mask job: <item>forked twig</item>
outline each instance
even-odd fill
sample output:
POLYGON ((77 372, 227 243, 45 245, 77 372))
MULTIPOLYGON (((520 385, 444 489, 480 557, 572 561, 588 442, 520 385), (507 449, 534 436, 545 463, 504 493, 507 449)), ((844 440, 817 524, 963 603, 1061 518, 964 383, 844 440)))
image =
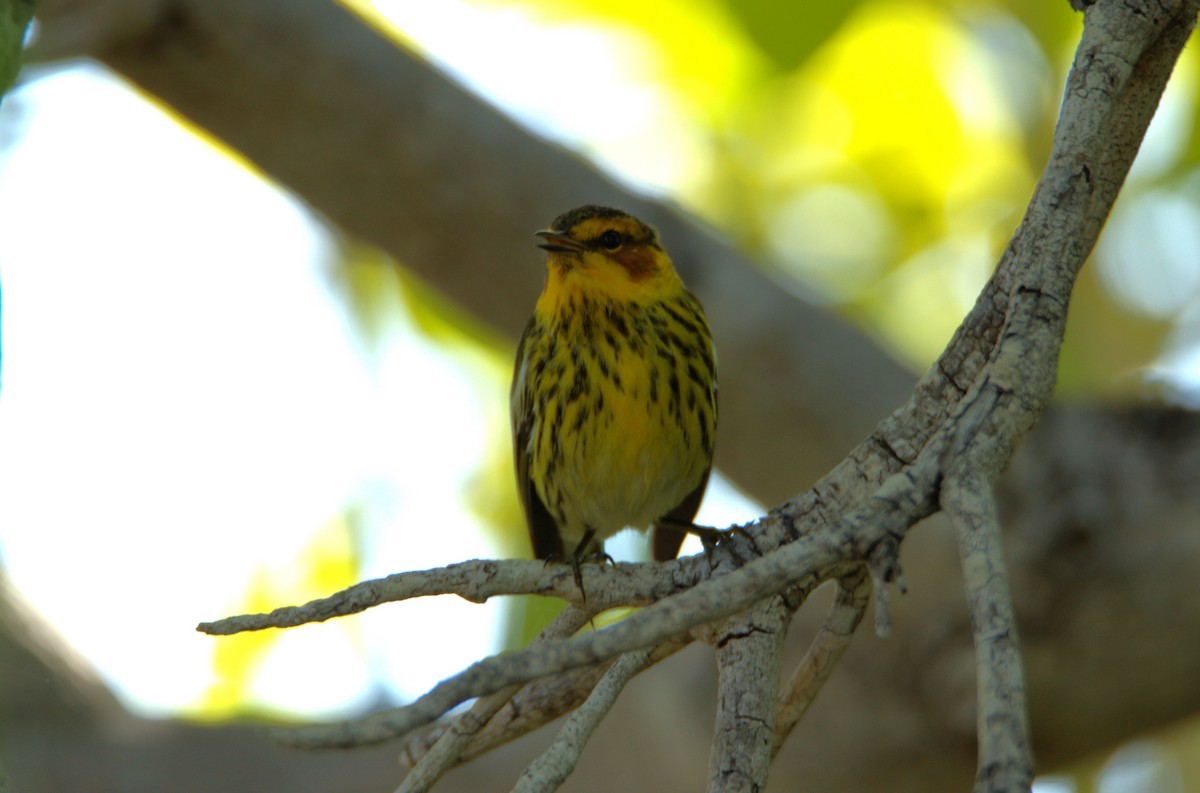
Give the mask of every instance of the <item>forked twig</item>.
MULTIPOLYGON (((485 726, 462 752, 458 762, 465 762, 529 733, 575 708, 584 701, 606 671, 604 663, 570 670, 537 680, 523 687, 502 712, 485 726)), ((402 764, 412 766, 421 759, 450 727, 449 718, 404 735, 401 751, 402 764)), ((647 665, 655 664, 683 648, 690 641, 690 637, 677 637, 659 644, 655 649, 647 665)))
POLYGON ((870 599, 872 581, 865 567, 860 567, 853 573, 838 579, 835 598, 820 628, 790 679, 778 704, 772 741, 772 756, 777 754, 794 727, 807 711, 847 648, 855 630, 863 618, 870 599))
MULTIPOLYGON (((456 764, 466 748, 495 715, 519 692, 522 686, 515 684, 493 694, 478 699, 468 711, 456 717, 428 751, 413 767, 395 793, 426 793, 445 772, 456 764)), ((594 612, 569 605, 539 635, 535 641, 568 637, 584 626, 594 616, 594 612)))
POLYGON ((573 771, 585 745, 596 728, 610 710, 619 694, 632 677, 643 669, 651 656, 651 648, 643 648, 622 655, 613 663, 585 702, 569 716, 551 747, 528 766, 514 788, 514 793, 548 793, 558 788, 573 771))

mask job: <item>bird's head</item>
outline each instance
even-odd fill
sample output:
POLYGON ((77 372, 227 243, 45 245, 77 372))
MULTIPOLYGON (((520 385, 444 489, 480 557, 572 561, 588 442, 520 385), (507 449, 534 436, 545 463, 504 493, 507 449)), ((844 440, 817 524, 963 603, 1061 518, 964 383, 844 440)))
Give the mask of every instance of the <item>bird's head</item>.
POLYGON ((554 220, 549 228, 535 233, 541 240, 539 246, 548 252, 551 281, 557 279, 576 288, 599 291, 615 297, 660 297, 663 292, 681 288, 678 277, 653 228, 622 210, 598 206, 588 205, 564 213, 554 220))

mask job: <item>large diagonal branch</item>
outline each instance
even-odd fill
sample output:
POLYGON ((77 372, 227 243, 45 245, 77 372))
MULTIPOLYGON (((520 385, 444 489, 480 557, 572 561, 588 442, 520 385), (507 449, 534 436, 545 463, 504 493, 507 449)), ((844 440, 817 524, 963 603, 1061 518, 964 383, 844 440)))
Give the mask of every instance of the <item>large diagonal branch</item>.
POLYGON ((622 189, 577 156, 532 135, 331 0, 43 0, 45 54, 81 53, 95 56, 243 156, 345 230, 377 245, 514 340, 528 317, 545 273, 530 236, 567 208, 587 203, 614 203, 657 225, 685 280, 704 302, 720 348, 723 384, 761 384, 723 390, 717 465, 765 503, 774 503, 823 472, 907 392, 912 378, 878 347, 842 321, 786 292, 731 246, 662 205, 622 189))

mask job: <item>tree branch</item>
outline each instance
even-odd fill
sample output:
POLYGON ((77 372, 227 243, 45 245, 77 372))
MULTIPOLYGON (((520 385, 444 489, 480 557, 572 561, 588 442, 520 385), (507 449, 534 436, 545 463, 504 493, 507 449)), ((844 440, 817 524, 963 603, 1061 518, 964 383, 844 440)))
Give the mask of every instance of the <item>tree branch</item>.
MULTIPOLYGON (((326 597, 298 606, 281 607, 265 614, 237 615, 199 624, 196 630, 212 635, 225 635, 275 628, 294 627, 358 613, 377 605, 421 597, 452 594, 474 603, 482 603, 497 595, 533 594, 556 597, 582 606, 583 597, 569 564, 548 564, 539 560, 473 560, 428 570, 404 572, 359 583, 326 597)), ((581 569, 588 606, 598 611, 621 606, 647 605, 689 587, 703 575, 699 560, 675 560, 669 569, 647 563, 622 563, 610 566, 588 565, 581 569)))
MULTIPOLYGON (((609 659, 616 655, 663 642, 694 627, 735 614, 776 591, 794 587, 802 597, 825 580, 846 575, 848 565, 868 563, 883 569, 885 580, 894 577, 896 544, 910 525, 929 514, 933 504, 930 493, 936 469, 929 461, 936 459, 937 445, 932 445, 917 458, 923 477, 906 472, 890 478, 879 488, 875 497, 838 523, 813 529, 772 553, 736 568, 748 550, 725 543, 716 550, 719 560, 710 570, 712 576, 672 597, 656 603, 603 630, 564 641, 542 642, 522 650, 485 659, 443 682, 411 704, 357 721, 278 732, 281 740, 308 748, 372 744, 398 736, 434 719, 469 698, 491 694, 507 686, 609 659)), ((763 530, 763 541, 782 542, 783 534, 775 520, 768 518, 748 530, 763 530)), ((704 574, 700 556, 661 565, 664 574, 677 565, 690 564, 699 576, 704 574)), ((521 566, 529 563, 512 560, 490 563, 499 566, 521 566)))
POLYGON ((709 757, 709 793, 732 791, 761 790, 765 787, 772 755, 771 746, 784 638, 794 610, 782 597, 773 597, 749 611, 723 622, 709 639, 715 648, 719 672, 718 699, 715 734, 709 757))
MULTIPOLYGON (((605 663, 571 670, 537 680, 524 688, 475 738, 462 753, 462 760, 469 760, 522 736, 544 725, 575 708, 582 703, 608 669, 605 663)), ((401 749, 402 763, 411 767, 417 763, 447 729, 446 724, 436 724, 405 736, 401 749)), ((680 637, 658 644, 646 665, 653 665, 668 657, 690 642, 690 638, 680 637)))
POLYGON ((798 721, 803 717, 849 645, 850 640, 865 612, 871 593, 871 580, 865 567, 861 567, 838 580, 835 600, 805 655, 798 665, 786 687, 786 692, 780 700, 775 718, 771 751, 773 756, 777 754, 798 721))
POLYGON ((625 653, 615 661, 588 698, 568 719, 552 746, 528 767, 514 789, 514 793, 547 793, 558 788, 572 772, 590 736, 615 703, 617 697, 632 677, 642 670, 651 657, 650 647, 625 653))
POLYGON ((1029 791, 1033 780, 1033 760, 1030 749, 1026 691, 1016 623, 1000 539, 1000 524, 990 484, 981 472, 964 472, 963 476, 948 476, 942 488, 942 505, 954 522, 958 538, 973 630, 977 676, 979 756, 975 793, 997 793, 1001 791, 1029 791))
MULTIPOLYGON (((493 717, 520 691, 520 685, 513 685, 476 701, 468 711, 453 719, 452 723, 406 776, 396 793, 426 793, 444 772, 456 764, 464 751, 493 717)), ((535 638, 537 642, 568 637, 587 624, 596 612, 569 605, 535 638)))

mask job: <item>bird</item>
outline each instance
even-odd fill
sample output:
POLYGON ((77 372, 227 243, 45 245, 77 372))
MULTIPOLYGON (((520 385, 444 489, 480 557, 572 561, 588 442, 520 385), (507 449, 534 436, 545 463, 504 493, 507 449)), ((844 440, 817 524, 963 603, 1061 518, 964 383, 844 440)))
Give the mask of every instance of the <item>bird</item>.
POLYGON ((510 397, 512 437, 518 490, 535 558, 570 562, 582 591, 581 561, 606 559, 602 542, 625 528, 653 529, 653 558, 658 561, 674 560, 687 533, 705 534, 717 531, 692 524, 705 493, 712 466, 718 407, 716 365, 710 328, 699 300, 686 289, 655 229, 623 210, 588 204, 559 215, 547 229, 535 232, 548 256, 545 285, 518 343, 510 397))

